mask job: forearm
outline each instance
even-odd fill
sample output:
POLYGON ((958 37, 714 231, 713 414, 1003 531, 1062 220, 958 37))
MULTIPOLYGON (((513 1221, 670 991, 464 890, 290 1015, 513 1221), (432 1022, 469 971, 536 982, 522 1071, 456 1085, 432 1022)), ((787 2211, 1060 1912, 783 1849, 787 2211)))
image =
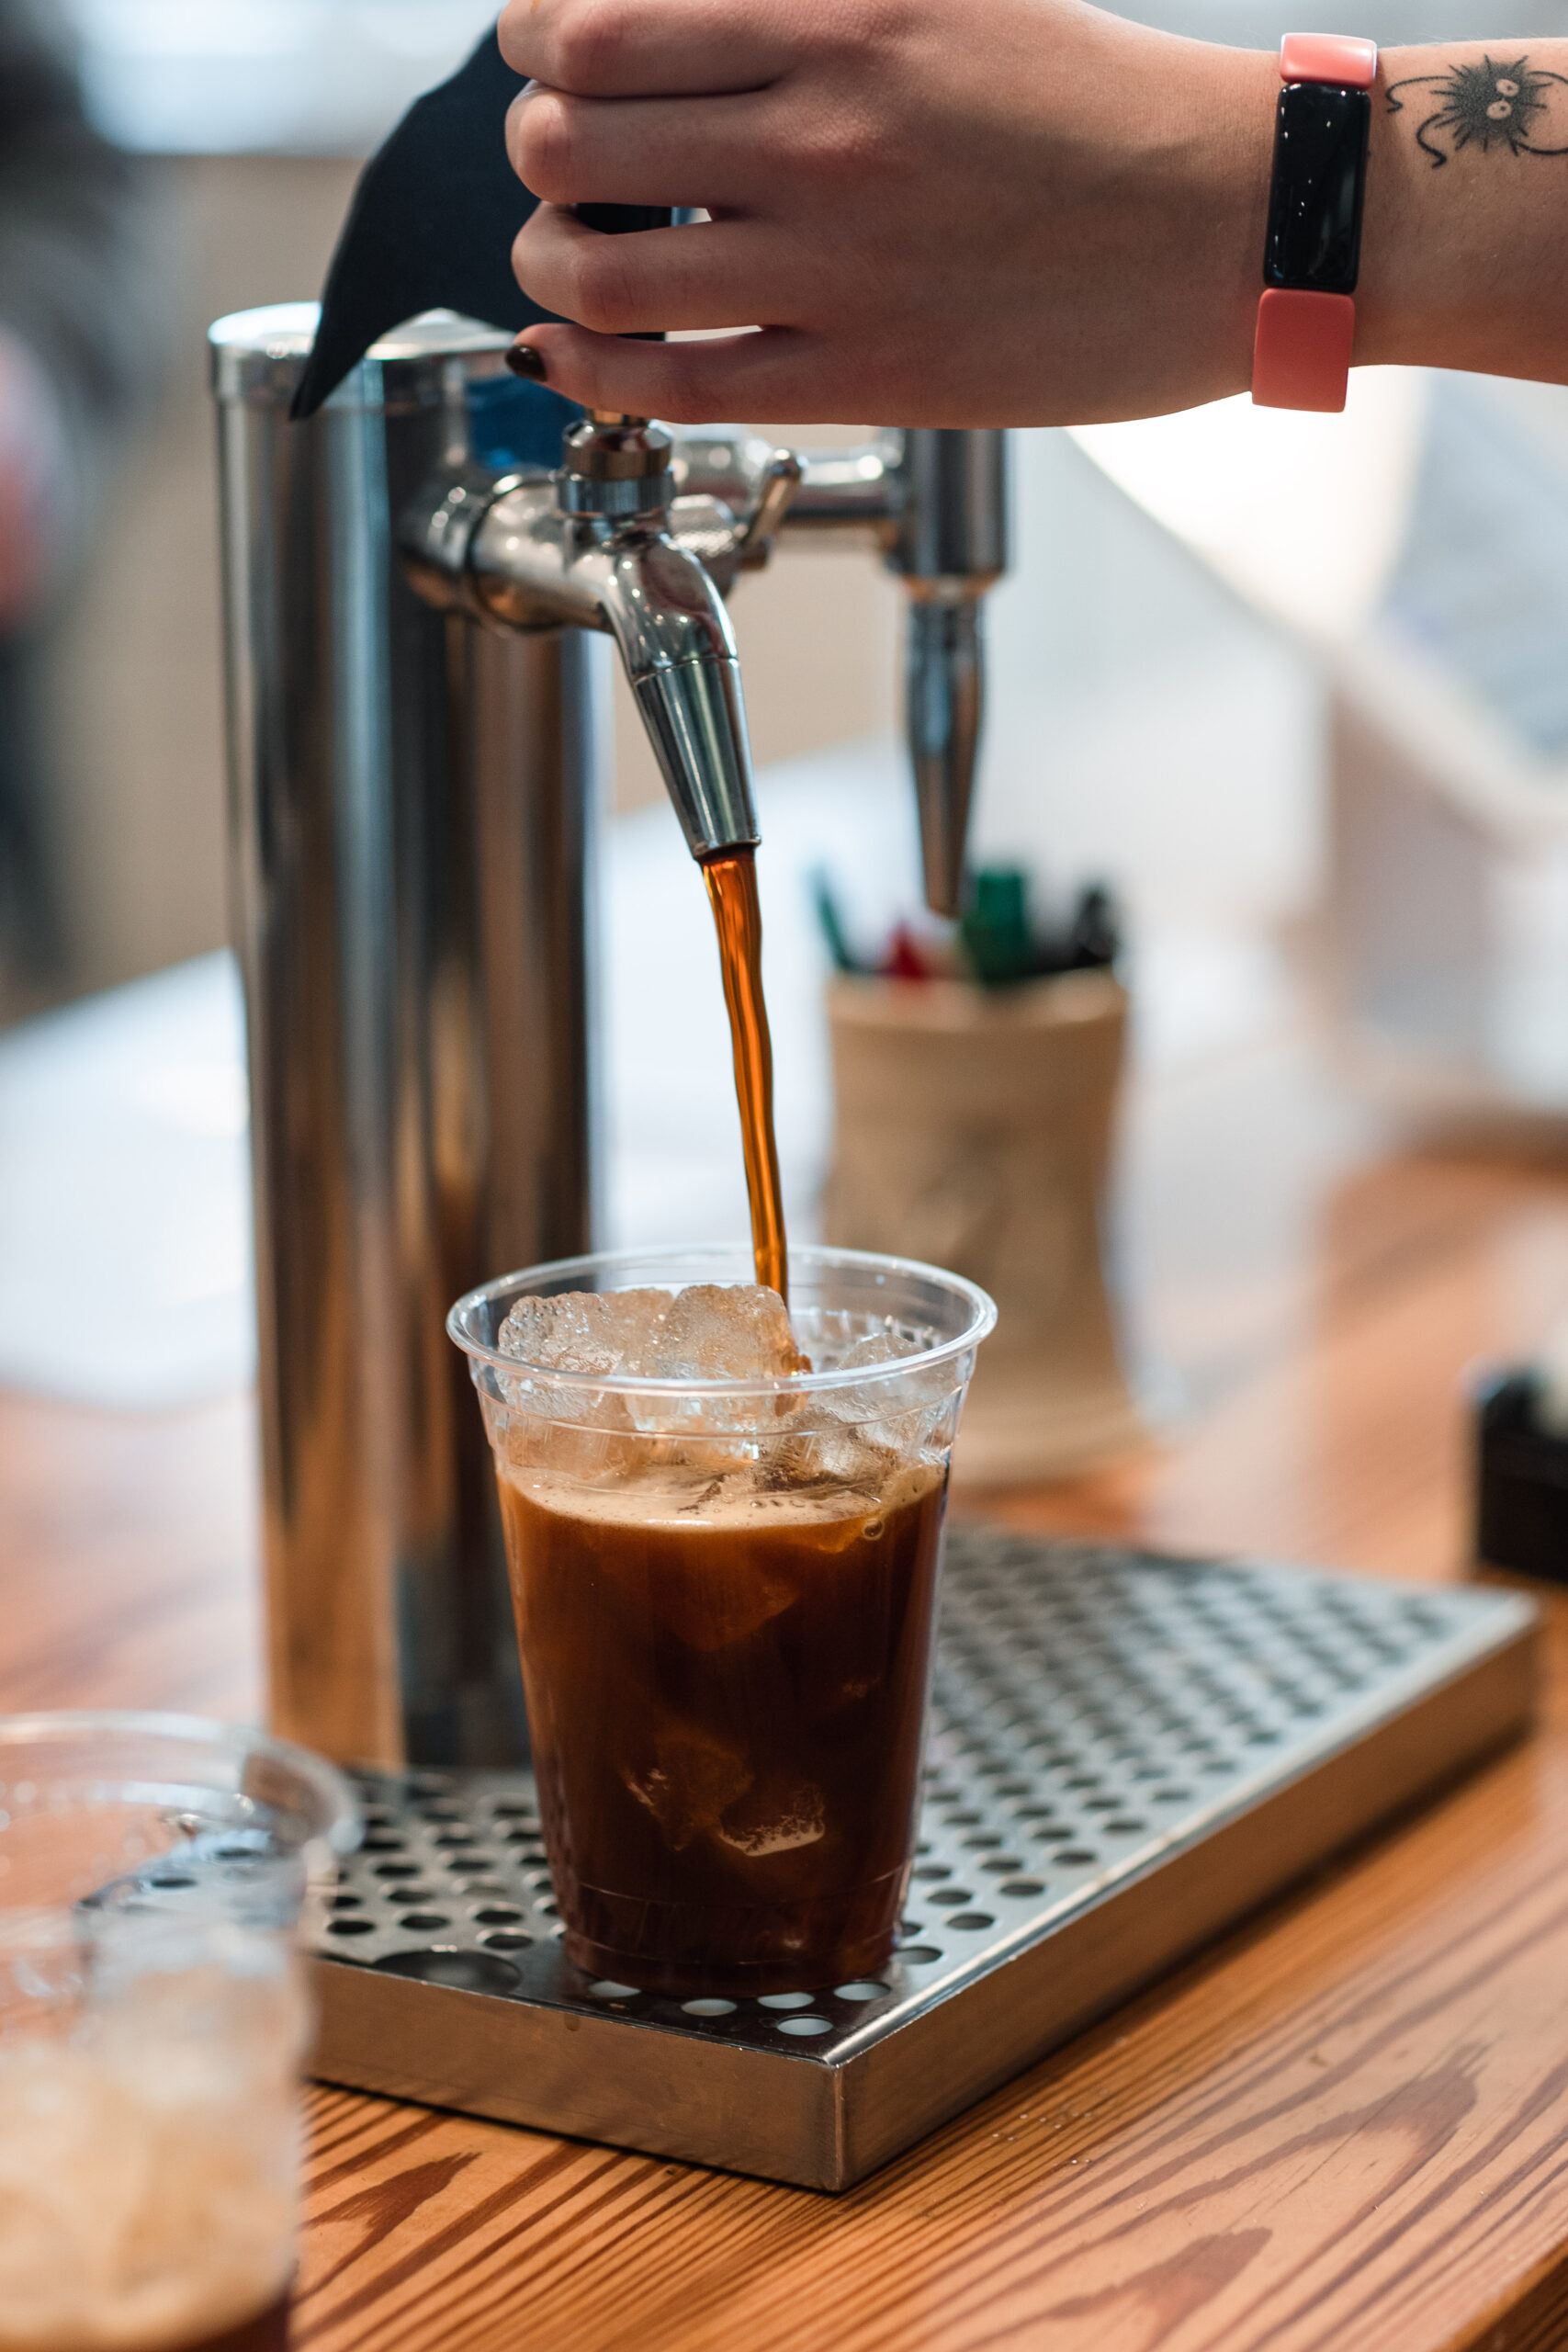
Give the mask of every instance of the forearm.
MULTIPOLYGON (((961 26, 944 0, 511 0, 501 23, 506 55, 536 85, 513 109, 510 139, 519 175, 545 199, 517 239, 517 274, 539 304, 577 323, 529 330, 533 369, 584 403, 686 419, 726 413, 930 424, 1079 423, 1150 414, 1244 391, 1250 382, 1279 80, 1275 55, 1170 37, 1071 0, 967 0, 961 26), (588 201, 702 206, 707 224, 609 241, 583 228, 569 209, 588 201), (742 329, 765 330, 681 345, 624 341, 649 329, 742 329)), ((1568 379, 1568 40, 1399 48, 1383 53, 1374 93, 1354 358, 1568 379)))

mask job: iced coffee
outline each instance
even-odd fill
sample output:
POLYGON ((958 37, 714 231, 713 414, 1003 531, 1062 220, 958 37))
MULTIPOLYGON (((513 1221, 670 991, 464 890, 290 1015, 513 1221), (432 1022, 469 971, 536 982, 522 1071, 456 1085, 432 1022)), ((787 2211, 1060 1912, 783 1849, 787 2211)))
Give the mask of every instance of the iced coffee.
POLYGON ((454 1310, 453 1332, 469 1351, 495 1453, 544 1828, 570 1958, 593 1976, 682 1996, 810 1990, 874 1973, 892 1951, 909 1866, 937 1592, 949 1451, 975 1348, 990 1323, 989 1301, 956 1278, 843 1252, 796 1251, 791 1312, 724 1253, 537 1270, 475 1294, 454 1310))

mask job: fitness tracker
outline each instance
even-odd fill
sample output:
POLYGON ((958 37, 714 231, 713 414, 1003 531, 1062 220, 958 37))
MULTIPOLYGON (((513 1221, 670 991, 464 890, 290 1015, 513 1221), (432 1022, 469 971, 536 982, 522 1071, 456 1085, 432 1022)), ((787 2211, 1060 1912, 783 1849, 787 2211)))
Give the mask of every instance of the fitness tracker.
POLYGON ((1362 209, 1377 51, 1373 41, 1350 37, 1292 33, 1283 39, 1261 295, 1257 319, 1252 389, 1255 404, 1335 413, 1344 409, 1353 340, 1362 209))

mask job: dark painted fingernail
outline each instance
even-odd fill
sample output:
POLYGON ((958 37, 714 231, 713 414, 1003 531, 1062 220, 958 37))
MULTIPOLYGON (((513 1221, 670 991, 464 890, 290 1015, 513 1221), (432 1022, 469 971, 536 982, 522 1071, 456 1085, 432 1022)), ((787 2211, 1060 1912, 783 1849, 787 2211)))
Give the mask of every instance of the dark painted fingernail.
POLYGON ((510 346, 505 355, 505 364, 514 374, 531 380, 541 382, 547 379, 547 368, 544 356, 535 346, 520 340, 510 346))

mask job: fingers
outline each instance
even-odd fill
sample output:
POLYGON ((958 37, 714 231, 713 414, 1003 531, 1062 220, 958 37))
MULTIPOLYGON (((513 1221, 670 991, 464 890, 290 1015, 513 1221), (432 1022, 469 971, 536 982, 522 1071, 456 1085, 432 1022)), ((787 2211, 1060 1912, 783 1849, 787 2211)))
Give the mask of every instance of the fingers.
POLYGON ((499 21, 501 51, 513 69, 556 89, 603 97, 735 92, 764 86, 787 70, 796 51, 782 0, 510 0, 499 21))
MULTIPOLYGON (((712 340, 666 344, 626 342, 570 325, 531 326, 522 339, 544 360, 545 379, 552 389, 585 406, 688 424, 731 416, 764 416, 781 423, 810 421, 823 412, 823 352, 816 338, 780 327, 712 340)), ((834 374, 833 389, 845 391, 845 372, 840 359, 834 374)))
POLYGON ((536 86, 513 102, 506 122, 508 152, 513 169, 529 191, 558 207, 590 202, 692 206, 708 209, 743 208, 753 192, 767 150, 766 98, 751 95, 681 101, 582 98, 536 86))
POLYGON ((707 222, 610 237, 587 227, 569 209, 541 203, 513 243, 513 262, 519 282, 536 303, 604 336, 667 330, 747 327, 762 309, 773 325, 797 323, 810 291, 787 241, 768 227, 739 221, 707 222))

